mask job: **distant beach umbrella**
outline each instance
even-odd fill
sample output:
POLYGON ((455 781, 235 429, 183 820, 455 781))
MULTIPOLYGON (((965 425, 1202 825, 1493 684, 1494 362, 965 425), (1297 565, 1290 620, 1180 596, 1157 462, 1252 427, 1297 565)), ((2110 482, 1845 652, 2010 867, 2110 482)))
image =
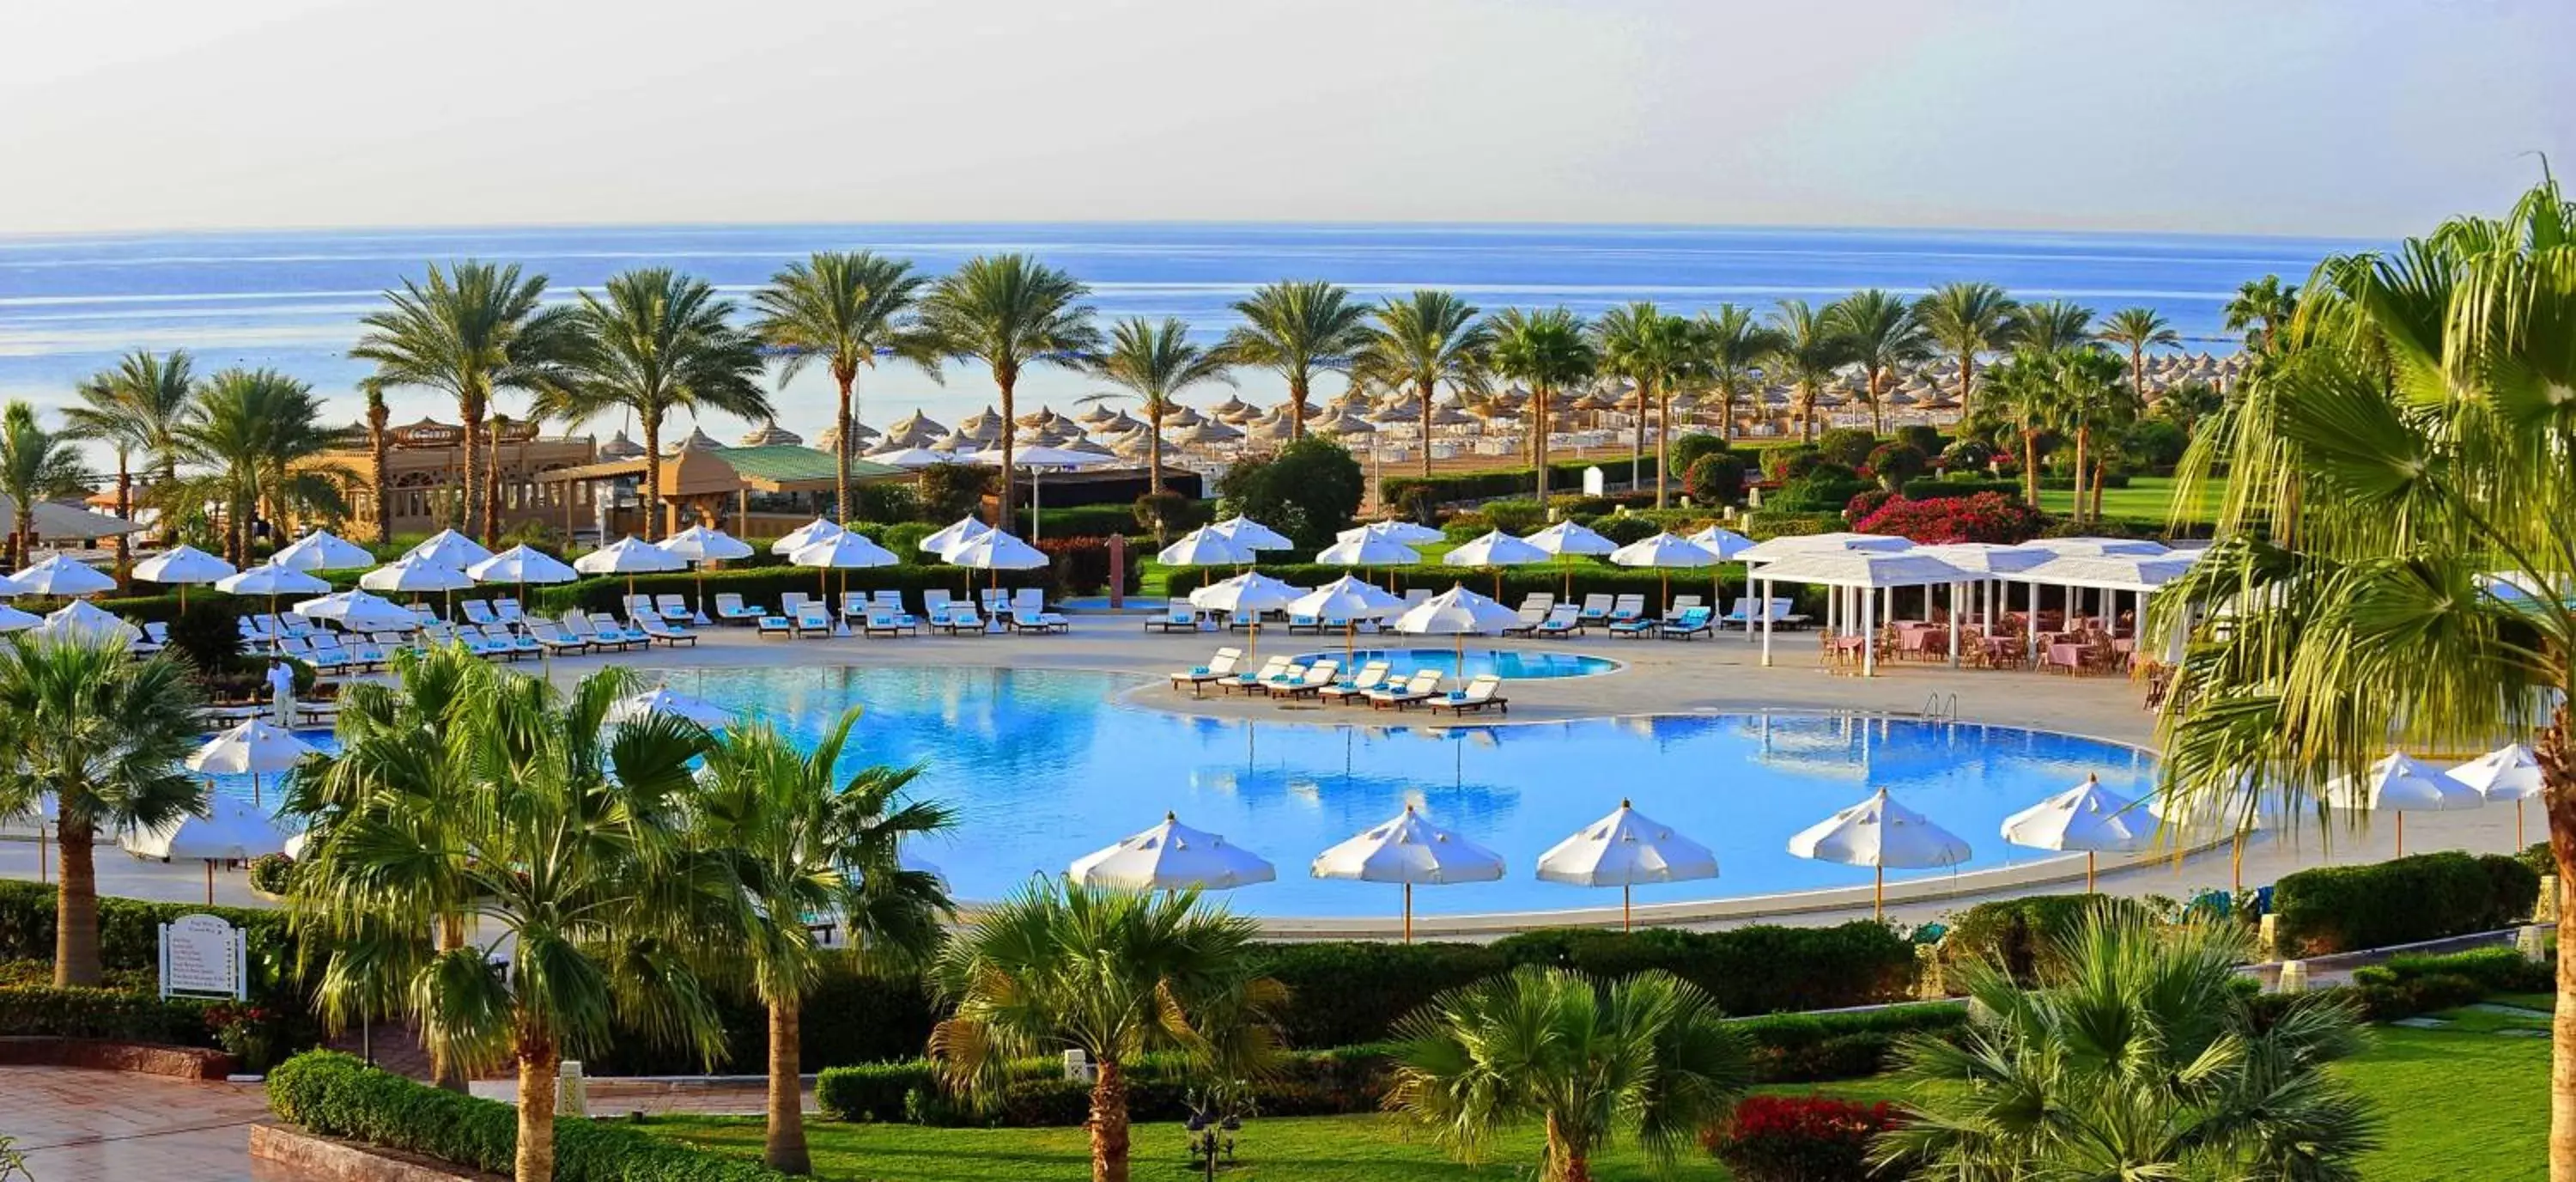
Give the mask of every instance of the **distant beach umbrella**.
POLYGON ((1506 868, 1501 856, 1432 823, 1409 803, 1402 814, 1328 849, 1314 860, 1310 869, 1315 878, 1401 884, 1403 939, 1412 940, 1413 886, 1495 881, 1503 878, 1506 868))
POLYGON ((5 604, 0 604, 0 633, 22 631, 39 626, 43 621, 43 617, 5 604))
POLYGON ((2447 775, 2476 791, 2487 801, 2511 801, 2515 807, 2517 849, 2524 848, 2524 801, 2541 793, 2545 787, 2543 775, 2532 749, 2520 744, 2511 744, 2449 769, 2447 775))
POLYGON ((1658 533, 1614 550, 1608 558, 1613 564, 1625 567, 1657 569, 1661 575, 1663 606, 1668 609, 1670 602, 1670 571, 1674 569, 1698 569, 1718 565, 1722 560, 1718 555, 1687 540, 1667 532, 1658 533))
POLYGON ((696 574, 694 622, 700 625, 710 623, 705 611, 704 574, 707 563, 739 560, 753 556, 756 551, 752 545, 712 527, 697 524, 657 543, 658 548, 689 561, 696 574))
POLYGON ((631 534, 576 558, 571 566, 577 573, 592 575, 623 575, 626 579, 627 596, 631 599, 635 593, 634 577, 638 574, 676 572, 687 568, 686 560, 651 543, 645 542, 631 534))
POLYGON ((327 581, 305 572, 272 564, 260 564, 215 582, 217 589, 230 594, 245 596, 317 595, 330 593, 332 586, 327 581))
POLYGON ((318 750, 284 728, 256 718, 244 721, 219 734, 188 756, 184 763, 190 770, 209 775, 250 775, 252 783, 254 805, 261 802, 259 775, 289 771, 318 750))
POLYGON ((517 585, 524 593, 525 586, 573 582, 580 576, 573 568, 525 544, 521 544, 467 568, 467 574, 480 583, 517 585))
POLYGON ((2412 811, 2453 811, 2481 807, 2486 799, 2477 790, 2441 771, 2426 766, 2399 752, 2394 752, 2371 766, 2357 784, 2351 777, 2340 777, 2326 784, 2321 794, 2334 808, 2393 812, 2396 816, 2396 856, 2403 857, 2405 814, 2412 811))
POLYGON ((941 464, 956 462, 956 457, 949 453, 922 447, 898 447, 884 451, 867 454, 864 458, 871 462, 907 469, 915 470, 941 464))
POLYGON ((1875 875, 1873 914, 1883 917, 1884 871, 1890 867, 1902 869, 1955 866, 1971 858, 1970 845, 1920 814, 1893 800, 1883 787, 1866 800, 1846 808, 1789 839, 1787 850, 1798 857, 1873 868, 1875 875))
MULTIPOLYGON (((829 601, 829 571, 886 567, 898 564, 901 558, 858 532, 844 530, 822 537, 788 555, 791 565, 817 569, 818 597, 829 601)), ((849 635, 845 613, 834 610, 834 636, 849 635)), ((842 574, 842 592, 847 595, 847 574, 842 574)))
POLYGON ((1635 810, 1629 800, 1623 799, 1616 810, 1558 843, 1539 858, 1536 874, 1540 880, 1595 888, 1615 886, 1622 890, 1623 931, 1631 927, 1633 886, 1718 878, 1719 867, 1712 851, 1635 810))
POLYGON ((317 530, 277 551, 270 559, 271 564, 309 572, 368 568, 377 564, 374 552, 338 537, 327 530, 317 530))
POLYGON ((817 518, 771 543, 770 552, 774 555, 785 556, 825 538, 842 531, 842 527, 824 518, 817 518))
POLYGON ((1141 891, 1190 889, 1225 890, 1275 880, 1275 867, 1256 855, 1227 843, 1222 836, 1193 829, 1179 823, 1170 812, 1162 823, 1073 862, 1068 873, 1081 885, 1141 891))
POLYGON ((215 583, 238 572, 228 561, 190 546, 180 545, 143 560, 133 567, 133 576, 146 581, 178 586, 180 590, 180 607, 183 612, 186 606, 186 590, 189 585, 215 583))
POLYGON ((1722 560, 1730 560, 1756 544, 1752 540, 1734 532, 1713 524, 1689 536, 1685 540, 1715 555, 1722 560))
POLYGON ((1202 527, 1191 531, 1157 553, 1155 561, 1168 566, 1209 566, 1250 564, 1258 558, 1252 548, 1223 533, 1216 532, 1213 527, 1202 527))
POLYGON ((1365 535, 1358 538, 1339 541, 1317 553, 1314 560, 1318 564, 1350 567, 1412 565, 1421 562, 1421 556, 1413 549, 1399 542, 1380 536, 1365 535))
POLYGON ((2096 856, 2101 852, 2128 853, 2148 848, 2154 835, 2153 815, 2130 800, 2102 787, 2096 776, 2088 775, 2084 782, 2052 796, 2005 819, 2000 830, 2003 839, 2013 845, 2063 852, 2082 851, 2086 856, 2086 893, 2095 891, 2096 856))
MULTIPOLYGON (((1569 520, 1559 522, 1527 536, 1524 540, 1554 556, 1606 556, 1618 549, 1617 544, 1587 527, 1569 520)), ((1564 595, 1571 598, 1571 580, 1573 571, 1570 566, 1564 573, 1564 595)))
MULTIPOLYGON (((394 562, 366 573, 359 578, 360 588, 373 591, 416 594, 439 593, 452 605, 453 592, 475 586, 473 579, 461 569, 444 565, 411 551, 394 562)), ((313 586, 298 593, 328 593, 328 585, 314 578, 313 586)))
POLYGON ((209 793, 202 811, 186 813, 160 828, 134 831, 119 843, 129 852, 145 858, 203 860, 206 866, 206 899, 209 906, 214 903, 214 867, 218 861, 246 861, 269 854, 283 852, 288 837, 265 811, 253 804, 226 795, 209 793))
POLYGON ((1295 542, 1267 526, 1244 516, 1238 516, 1214 523, 1208 528, 1256 551, 1290 550, 1295 548, 1295 542))
POLYGON ((28 594, 52 597, 75 597, 112 591, 118 586, 114 578, 91 567, 62 555, 55 555, 10 575, 11 594, 28 594))
POLYGON ((405 552, 405 557, 417 557, 436 564, 461 570, 492 557, 492 552, 454 529, 445 529, 405 552))

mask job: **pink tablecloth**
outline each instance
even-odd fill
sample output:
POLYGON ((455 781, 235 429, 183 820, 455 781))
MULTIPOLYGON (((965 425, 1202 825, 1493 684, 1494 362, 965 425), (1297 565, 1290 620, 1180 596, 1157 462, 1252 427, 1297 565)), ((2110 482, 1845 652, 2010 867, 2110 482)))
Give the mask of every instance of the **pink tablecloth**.
POLYGON ((2047 646, 2046 664, 2051 667, 2063 666, 2071 670, 2081 670, 2084 649, 2083 645, 2070 643, 2057 643, 2047 646))

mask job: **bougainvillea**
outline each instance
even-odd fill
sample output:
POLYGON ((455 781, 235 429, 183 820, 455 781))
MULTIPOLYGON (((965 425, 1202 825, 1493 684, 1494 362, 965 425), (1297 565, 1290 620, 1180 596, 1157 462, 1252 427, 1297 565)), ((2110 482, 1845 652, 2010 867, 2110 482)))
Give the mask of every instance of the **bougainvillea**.
POLYGON ((1970 543, 2017 544, 2037 536, 2050 524, 2046 513, 1998 493, 1988 492, 1962 498, 1941 498, 1926 500, 1890 499, 1854 526, 1862 532, 1898 535, 1922 544, 1970 543))
POLYGON ((1866 1105, 1826 1096, 1755 1096, 1742 1100, 1728 1122, 1704 1133, 1703 1142, 1740 1182, 1843 1182, 1868 1176, 1868 1155, 1872 1139, 1901 1122, 1901 1114, 1884 1102, 1866 1105))

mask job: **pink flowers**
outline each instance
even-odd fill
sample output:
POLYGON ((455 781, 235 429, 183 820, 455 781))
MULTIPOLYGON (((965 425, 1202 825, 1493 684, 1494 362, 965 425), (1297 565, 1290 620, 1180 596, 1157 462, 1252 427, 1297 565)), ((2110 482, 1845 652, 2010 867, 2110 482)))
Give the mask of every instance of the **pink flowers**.
POLYGON ((1899 535, 1922 544, 1975 543, 2014 545, 2037 536, 2049 524, 2044 512, 1998 493, 1988 492, 1965 497, 1912 500, 1901 498, 1890 499, 1854 525, 1861 532, 1899 535))

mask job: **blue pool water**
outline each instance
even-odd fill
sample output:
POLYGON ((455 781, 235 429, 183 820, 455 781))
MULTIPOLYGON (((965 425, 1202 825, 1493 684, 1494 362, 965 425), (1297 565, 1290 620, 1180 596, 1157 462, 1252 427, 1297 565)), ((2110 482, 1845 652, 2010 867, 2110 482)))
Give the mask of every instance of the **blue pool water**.
POLYGON ((1789 835, 1882 786, 1971 842, 1975 869, 2045 856, 2004 846, 1995 835, 2003 817, 2094 772, 2112 789, 2135 796, 2152 783, 2152 763, 2127 747, 2010 728, 1798 715, 1689 716, 1469 726, 1319 711, 1316 724, 1197 719, 1117 703, 1133 679, 1088 672, 947 668, 679 669, 655 674, 674 687, 811 737, 853 702, 868 711, 854 734, 853 761, 925 764, 917 790, 960 808, 958 833, 917 851, 942 869, 962 898, 991 898, 1153 823, 1168 809, 1273 861, 1280 880, 1231 893, 1236 908, 1271 915, 1376 915, 1393 911, 1395 889, 1309 878, 1313 855, 1413 803, 1508 859, 1505 881, 1418 890, 1417 910, 1456 913, 1610 905, 1616 894, 1542 883, 1531 877, 1535 856, 1630 796, 1641 810, 1716 850, 1724 876, 1716 881, 1638 890, 1640 902, 1866 884, 1867 871, 1791 858, 1783 847, 1789 835))
POLYGON ((1463 670, 1455 648, 1376 649, 1363 647, 1346 655, 1341 649, 1313 651, 1293 658, 1301 665, 1323 657, 1343 662, 1345 670, 1356 670, 1366 662, 1389 661, 1391 677, 1403 677, 1424 669, 1441 672, 1453 685, 1465 679, 1490 673, 1507 680, 1573 677, 1609 672, 1619 668, 1619 662, 1608 658, 1563 652, 1466 649, 1463 670))

